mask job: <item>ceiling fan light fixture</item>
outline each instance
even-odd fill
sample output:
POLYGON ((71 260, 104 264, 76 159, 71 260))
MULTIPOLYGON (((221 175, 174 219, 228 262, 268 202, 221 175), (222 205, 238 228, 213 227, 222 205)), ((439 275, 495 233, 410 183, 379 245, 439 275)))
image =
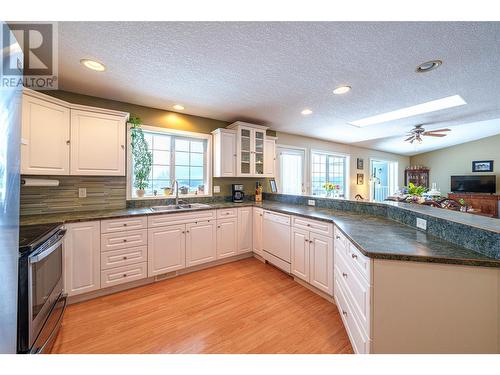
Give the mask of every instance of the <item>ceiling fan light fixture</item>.
POLYGON ((416 71, 418 73, 425 73, 436 69, 443 64, 441 60, 430 60, 432 61, 427 61, 417 66, 416 71))

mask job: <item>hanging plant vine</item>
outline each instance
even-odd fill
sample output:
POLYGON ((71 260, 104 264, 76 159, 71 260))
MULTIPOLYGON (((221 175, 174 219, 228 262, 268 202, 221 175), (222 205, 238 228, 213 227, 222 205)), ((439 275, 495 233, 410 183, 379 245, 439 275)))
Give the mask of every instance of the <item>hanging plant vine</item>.
POLYGON ((135 188, 141 190, 145 189, 150 185, 148 180, 152 167, 152 152, 148 150, 148 145, 145 139, 143 131, 141 127, 142 121, 138 116, 130 116, 129 122, 131 125, 131 146, 133 161, 134 185, 135 188))

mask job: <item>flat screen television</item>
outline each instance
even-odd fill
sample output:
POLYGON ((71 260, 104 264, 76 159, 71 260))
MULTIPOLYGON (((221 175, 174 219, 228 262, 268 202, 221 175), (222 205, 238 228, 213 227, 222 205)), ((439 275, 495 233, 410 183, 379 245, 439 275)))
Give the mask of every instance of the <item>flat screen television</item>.
POLYGON ((465 176, 451 176, 451 191, 455 193, 496 193, 496 175, 483 175, 475 176, 467 175, 465 176))

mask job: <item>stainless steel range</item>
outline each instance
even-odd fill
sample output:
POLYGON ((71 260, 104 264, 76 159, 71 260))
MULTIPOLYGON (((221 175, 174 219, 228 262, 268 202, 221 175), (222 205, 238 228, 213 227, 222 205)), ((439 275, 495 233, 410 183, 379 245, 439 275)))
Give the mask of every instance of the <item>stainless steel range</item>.
POLYGON ((66 231, 60 224, 49 224, 45 225, 33 225, 20 227, 20 236, 19 240, 20 248, 19 264, 18 311, 18 338, 17 349, 18 353, 45 353, 49 352, 59 329, 66 305, 66 297, 63 293, 63 238, 66 231))

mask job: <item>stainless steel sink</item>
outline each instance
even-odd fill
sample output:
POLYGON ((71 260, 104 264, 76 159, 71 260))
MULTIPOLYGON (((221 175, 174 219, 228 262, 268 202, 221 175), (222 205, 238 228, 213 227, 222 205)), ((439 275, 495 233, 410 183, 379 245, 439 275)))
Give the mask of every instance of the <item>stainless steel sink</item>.
POLYGON ((191 204, 166 205, 160 206, 153 206, 152 205, 151 210, 155 212, 164 211, 178 211, 191 210, 205 208, 211 208, 211 206, 207 204, 197 203, 193 203, 191 204))

